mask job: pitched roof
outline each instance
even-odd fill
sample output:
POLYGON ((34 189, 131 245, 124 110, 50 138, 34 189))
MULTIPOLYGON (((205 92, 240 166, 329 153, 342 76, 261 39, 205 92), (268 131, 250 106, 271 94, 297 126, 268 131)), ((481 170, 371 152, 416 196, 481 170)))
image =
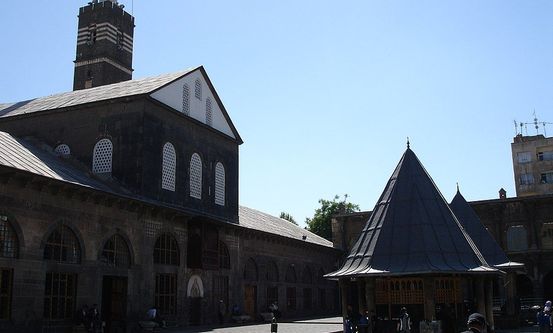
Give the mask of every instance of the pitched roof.
POLYGON ((239 211, 239 224, 244 227, 279 235, 289 238, 300 240, 311 243, 328 247, 333 247, 333 243, 284 219, 273 216, 248 207, 240 206, 239 211), (303 240, 303 236, 307 237, 303 240))
POLYGON ((522 267, 523 264, 512 262, 511 263, 503 250, 502 250, 493 237, 481 222, 478 216, 459 191, 457 192, 449 206, 465 230, 469 235, 484 257, 487 263, 496 267, 522 267))
POLYGON ((118 98, 144 94, 152 92, 181 77, 195 70, 200 67, 196 67, 181 71, 142 79, 125 81, 113 84, 86 89, 56 94, 48 96, 10 104, 0 104, 0 118, 56 109, 84 104, 118 98))
MULTIPOLYGON (((38 176, 79 186, 155 205, 162 205, 167 208, 179 209, 177 207, 169 206, 155 200, 149 199, 135 194, 115 183, 109 183, 95 178, 88 170, 71 159, 58 156, 50 149, 39 143, 14 137, 8 133, 0 132, 0 167, 4 167, 33 174, 38 176)), ((300 240, 310 243, 332 248, 333 243, 287 221, 247 207, 239 206, 239 227, 270 233, 293 239, 300 240), (301 238, 305 235, 306 239, 301 238)))
POLYGON ((336 278, 350 276, 407 275, 431 273, 456 273, 497 272, 488 265, 475 245, 462 228, 434 183, 412 150, 408 148, 404 154, 388 182, 380 198, 354 246, 340 269, 326 276, 336 278))

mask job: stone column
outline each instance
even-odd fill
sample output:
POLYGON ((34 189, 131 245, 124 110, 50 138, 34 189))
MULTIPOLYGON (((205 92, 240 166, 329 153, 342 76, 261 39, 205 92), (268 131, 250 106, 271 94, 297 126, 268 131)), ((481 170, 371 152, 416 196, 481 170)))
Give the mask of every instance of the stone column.
POLYGON ((366 278, 365 281, 365 291, 366 309, 368 312, 370 317, 371 311, 375 311, 376 313, 375 294, 375 279, 373 278, 366 278))
MULTIPOLYGON (((424 299, 424 319, 429 320, 433 320, 436 318, 435 311, 435 282, 433 277, 423 277, 424 299)), ((412 324, 415 325, 415 323, 412 324)))
POLYGON ((348 289, 347 282, 346 278, 342 278, 340 279, 339 280, 339 288, 341 297, 342 317, 345 318, 347 317, 347 297, 348 289))
POLYGON ((515 309, 516 299, 516 272, 510 270, 505 277, 506 285, 506 302, 505 304, 506 308, 506 312, 508 316, 513 316, 517 314, 519 310, 515 309))
POLYGON ((488 323, 488 332, 494 332, 494 328, 493 307, 493 285, 494 277, 488 277, 485 281, 485 303, 486 311, 485 315, 488 323))
POLYGON ((484 315, 486 314, 485 296, 484 285, 484 277, 480 276, 476 276, 474 280, 474 286, 475 290, 474 291, 474 295, 476 304, 476 311, 484 315))

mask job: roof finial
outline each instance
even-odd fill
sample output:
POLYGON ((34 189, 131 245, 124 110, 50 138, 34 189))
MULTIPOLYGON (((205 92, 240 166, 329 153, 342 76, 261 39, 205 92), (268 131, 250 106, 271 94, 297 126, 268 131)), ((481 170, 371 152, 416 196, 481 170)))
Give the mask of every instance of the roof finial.
POLYGON ((459 193, 460 192, 459 187, 459 183, 458 182, 456 183, 457 187, 457 192, 459 193))
POLYGON ((407 137, 407 149, 410 149, 410 144, 409 137, 407 137))

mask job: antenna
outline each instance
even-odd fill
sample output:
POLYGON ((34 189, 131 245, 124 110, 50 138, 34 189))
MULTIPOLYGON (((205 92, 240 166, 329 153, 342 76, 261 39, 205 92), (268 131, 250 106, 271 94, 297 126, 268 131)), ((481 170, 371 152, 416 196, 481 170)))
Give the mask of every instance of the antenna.
MULTIPOLYGON (((533 117, 533 122, 520 122, 519 124, 520 128, 520 132, 517 132, 517 135, 523 135, 523 127, 524 129, 525 135, 528 135, 528 130, 527 126, 532 124, 536 131, 536 135, 540 135, 540 126, 543 130, 543 134, 546 138, 547 136, 546 129, 546 125, 550 125, 553 124, 552 122, 539 121, 536 112, 534 108, 533 114, 534 118, 533 117)), ((515 120, 515 130, 518 131, 517 128, 517 124, 515 120)))

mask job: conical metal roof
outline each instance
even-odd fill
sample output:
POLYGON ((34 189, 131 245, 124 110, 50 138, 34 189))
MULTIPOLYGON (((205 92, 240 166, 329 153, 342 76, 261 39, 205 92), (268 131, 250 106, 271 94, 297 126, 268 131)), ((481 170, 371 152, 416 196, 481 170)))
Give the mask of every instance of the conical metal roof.
POLYGON ((363 276, 428 274, 437 273, 493 273, 499 271, 488 265, 479 251, 462 227, 428 174, 412 150, 407 148, 386 186, 370 217, 342 267, 336 271, 325 276, 331 278, 363 276))
POLYGON ((502 268, 511 267, 522 267, 524 264, 509 261, 509 260, 505 253, 497 243, 493 237, 481 222, 476 213, 458 190, 455 196, 449 206, 465 230, 469 235, 484 257, 487 263, 493 266, 502 268))

